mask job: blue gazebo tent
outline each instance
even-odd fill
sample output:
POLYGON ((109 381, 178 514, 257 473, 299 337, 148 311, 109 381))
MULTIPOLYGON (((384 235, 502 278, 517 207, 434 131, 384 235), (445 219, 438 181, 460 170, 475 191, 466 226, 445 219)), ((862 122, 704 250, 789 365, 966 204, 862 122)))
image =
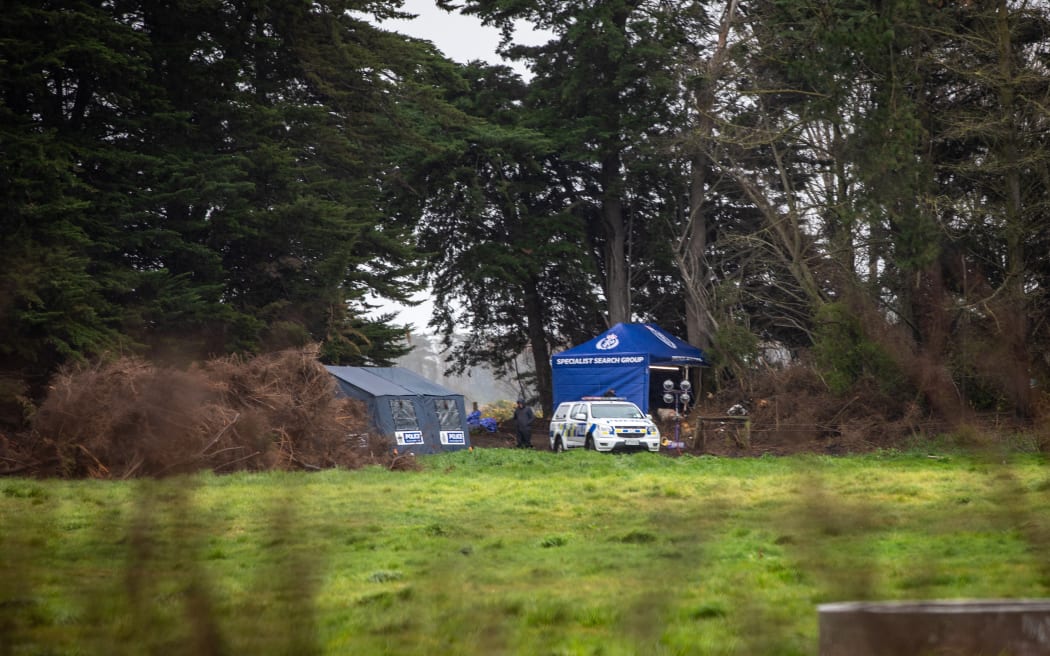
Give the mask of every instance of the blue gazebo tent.
POLYGON ((375 429, 381 434, 393 438, 399 451, 422 454, 467 448, 469 444, 469 429, 466 422, 465 403, 463 395, 448 389, 402 367, 369 367, 325 366, 336 379, 338 395, 365 401, 375 429))
POLYGON ((650 388, 654 372, 672 371, 671 375, 681 367, 709 366, 709 362, 702 351, 651 323, 619 323, 594 339, 551 356, 554 405, 586 396, 599 396, 610 390, 636 404, 645 412, 649 412, 650 388))

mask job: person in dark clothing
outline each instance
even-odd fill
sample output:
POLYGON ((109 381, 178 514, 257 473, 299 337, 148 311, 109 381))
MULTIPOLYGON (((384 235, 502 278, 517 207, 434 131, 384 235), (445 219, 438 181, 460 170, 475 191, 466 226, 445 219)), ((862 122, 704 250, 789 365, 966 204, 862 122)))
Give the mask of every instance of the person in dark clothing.
POLYGON ((531 437, 531 425, 535 416, 531 407, 525 406, 525 398, 519 398, 513 416, 517 434, 516 448, 533 448, 531 437))

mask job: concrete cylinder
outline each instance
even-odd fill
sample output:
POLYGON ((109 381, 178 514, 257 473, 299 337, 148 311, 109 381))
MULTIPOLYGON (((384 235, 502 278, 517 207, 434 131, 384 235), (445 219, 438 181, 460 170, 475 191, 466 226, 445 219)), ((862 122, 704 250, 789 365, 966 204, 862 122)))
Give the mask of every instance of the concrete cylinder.
POLYGON ((1050 600, 1030 599, 1026 600, 977 600, 831 603, 818 606, 820 656, 1045 656, 1050 654, 1050 600))

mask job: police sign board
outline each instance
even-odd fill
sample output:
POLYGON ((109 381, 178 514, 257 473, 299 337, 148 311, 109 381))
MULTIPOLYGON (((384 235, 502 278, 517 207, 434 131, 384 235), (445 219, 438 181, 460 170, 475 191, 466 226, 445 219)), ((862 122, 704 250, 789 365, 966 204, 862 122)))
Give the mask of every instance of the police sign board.
POLYGON ((415 430, 417 431, 396 431, 395 435, 398 445, 421 445, 424 443, 422 431, 415 430))
POLYGON ((455 430, 451 431, 443 431, 440 431, 441 444, 445 445, 465 445, 466 441, 464 432, 455 430))

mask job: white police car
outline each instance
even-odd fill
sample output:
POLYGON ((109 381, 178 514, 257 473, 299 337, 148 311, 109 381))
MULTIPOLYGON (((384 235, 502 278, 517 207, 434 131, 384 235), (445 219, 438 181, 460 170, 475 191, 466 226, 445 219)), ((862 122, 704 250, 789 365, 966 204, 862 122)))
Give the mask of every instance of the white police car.
POLYGON ((557 452, 579 447, 606 452, 613 451, 643 451, 658 452, 660 447, 660 432, 654 422, 633 403, 618 397, 584 397, 580 400, 561 403, 554 412, 550 425, 549 436, 551 449, 557 452))

